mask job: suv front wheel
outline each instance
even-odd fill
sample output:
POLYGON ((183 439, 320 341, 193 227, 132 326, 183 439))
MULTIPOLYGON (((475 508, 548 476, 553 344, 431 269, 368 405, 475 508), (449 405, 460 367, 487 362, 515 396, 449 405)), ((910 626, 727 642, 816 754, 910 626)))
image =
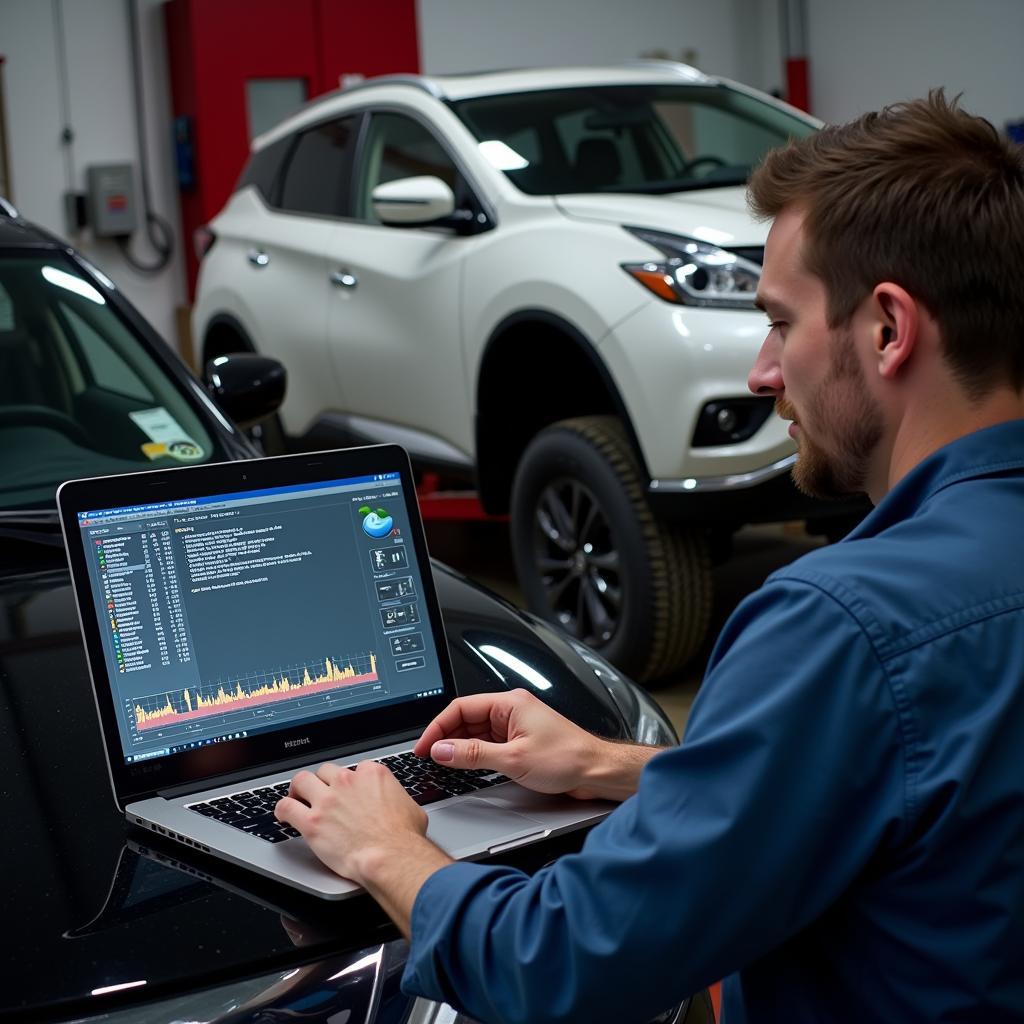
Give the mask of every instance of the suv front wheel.
POLYGON ((621 423, 615 417, 595 416, 563 420, 541 431, 526 448, 515 474, 511 503, 511 541, 518 578, 529 608, 594 648, 637 681, 653 681, 682 665, 701 645, 707 629, 711 605, 710 560, 706 535, 703 530, 677 527, 655 520, 645 499, 639 465, 621 423))

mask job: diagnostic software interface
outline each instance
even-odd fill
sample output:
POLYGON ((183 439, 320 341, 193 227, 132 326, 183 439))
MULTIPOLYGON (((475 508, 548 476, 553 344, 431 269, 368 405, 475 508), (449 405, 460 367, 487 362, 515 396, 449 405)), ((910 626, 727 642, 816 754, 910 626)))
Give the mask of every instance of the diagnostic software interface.
POLYGON ((442 691, 442 680, 398 472, 346 479, 78 513, 125 760, 129 763, 394 702, 436 695, 442 691))

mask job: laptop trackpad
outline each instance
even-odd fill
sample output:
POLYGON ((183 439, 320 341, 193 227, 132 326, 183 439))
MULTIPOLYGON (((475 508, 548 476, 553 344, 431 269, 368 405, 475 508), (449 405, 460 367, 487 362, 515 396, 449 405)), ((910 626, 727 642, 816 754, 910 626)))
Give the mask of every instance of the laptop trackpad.
POLYGON ((544 824, 520 814, 499 808, 485 800, 472 798, 449 806, 429 811, 427 837, 454 856, 471 849, 477 852, 535 835, 539 837, 548 832, 544 824))

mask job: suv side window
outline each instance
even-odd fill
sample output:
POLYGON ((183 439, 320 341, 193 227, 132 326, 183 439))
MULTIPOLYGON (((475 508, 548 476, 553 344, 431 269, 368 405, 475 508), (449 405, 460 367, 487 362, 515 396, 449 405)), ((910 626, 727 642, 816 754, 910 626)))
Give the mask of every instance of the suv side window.
POLYGON ((322 123, 300 133, 297 137, 285 168, 280 197, 277 206, 284 211, 317 215, 338 216, 347 215, 351 170, 351 160, 356 134, 357 118, 347 117, 322 123))
POLYGON ((404 178, 427 175, 442 178, 458 197, 460 193, 459 171, 450 156, 430 132, 416 120, 406 116, 390 113, 380 113, 372 116, 366 138, 356 197, 356 216, 362 220, 378 222, 372 207, 372 192, 379 185, 404 178))

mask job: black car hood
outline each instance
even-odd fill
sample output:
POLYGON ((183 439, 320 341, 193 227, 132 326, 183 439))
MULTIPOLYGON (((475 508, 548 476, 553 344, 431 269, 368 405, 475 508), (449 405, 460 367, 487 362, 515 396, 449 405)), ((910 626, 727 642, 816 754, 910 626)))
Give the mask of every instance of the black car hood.
MULTIPOLYGON (((61 550, 42 546, 19 568, 4 558, 0 543, 0 801, 8 827, 4 843, 8 922, 17 929, 0 970, 0 1015, 43 1020, 64 1010, 102 1009, 89 992, 134 976, 146 977, 148 998, 252 973, 252 965, 307 961, 311 952, 293 949, 279 915, 265 909, 297 896, 242 872, 232 892, 152 861, 125 845, 132 835, 114 805, 70 583, 61 550), (243 899, 231 893, 249 887, 274 893, 274 900, 243 899)), ((523 685, 589 730, 609 736, 629 737, 629 727, 593 668, 562 634, 441 566, 433 566, 460 694, 523 685), (525 675, 508 666, 528 666, 525 675)), ((364 946, 378 929, 391 927, 368 899, 347 901, 344 909, 327 909, 305 896, 292 914, 308 921, 326 913, 347 915, 345 929, 333 922, 325 952, 338 949, 339 933, 364 946)))

